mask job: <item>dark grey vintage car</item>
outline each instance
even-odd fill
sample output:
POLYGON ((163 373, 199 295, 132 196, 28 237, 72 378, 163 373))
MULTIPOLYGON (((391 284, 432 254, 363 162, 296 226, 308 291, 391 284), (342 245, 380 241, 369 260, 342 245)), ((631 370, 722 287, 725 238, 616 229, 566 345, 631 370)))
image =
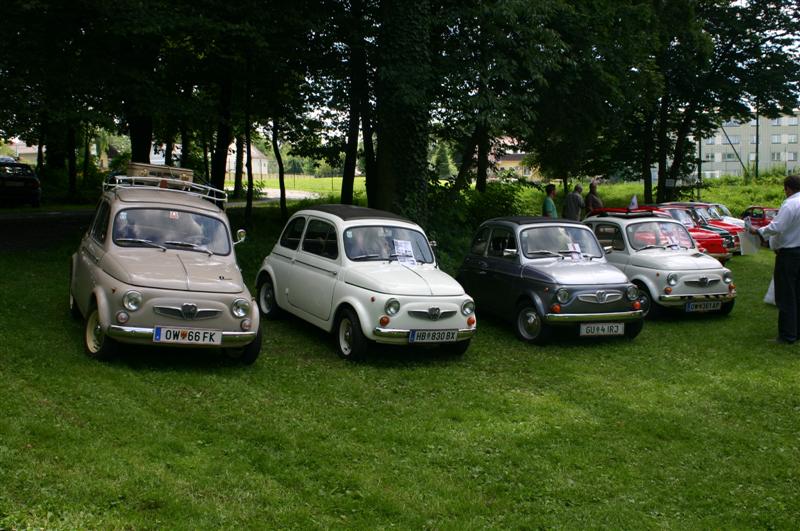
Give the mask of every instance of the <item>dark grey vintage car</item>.
POLYGON ((479 309, 513 321, 517 336, 523 340, 538 343, 547 342, 556 327, 576 329, 580 336, 606 336, 623 335, 634 339, 643 328, 643 313, 640 307, 638 290, 619 269, 607 263, 604 250, 590 229, 579 222, 530 217, 507 217, 488 220, 480 226, 458 274, 458 278, 479 309))

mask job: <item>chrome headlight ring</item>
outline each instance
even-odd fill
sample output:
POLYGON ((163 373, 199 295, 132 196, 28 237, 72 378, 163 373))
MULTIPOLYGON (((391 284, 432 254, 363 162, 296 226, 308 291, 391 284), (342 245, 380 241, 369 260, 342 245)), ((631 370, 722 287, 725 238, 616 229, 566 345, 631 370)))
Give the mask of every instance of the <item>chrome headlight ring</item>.
POLYGON ((141 306, 143 301, 143 297, 141 293, 137 291, 133 290, 128 290, 123 296, 122 302, 124 307, 129 311, 137 311, 141 306))
POLYGON ((475 309, 475 305, 474 301, 470 300, 466 300, 461 306, 461 311, 462 315, 467 316, 474 314, 475 309))
POLYGON ((400 310, 400 302, 396 299, 392 298, 387 301, 384 307, 384 310, 387 315, 392 316, 396 315, 400 310))
POLYGON ((637 299, 639 295, 639 291, 637 287, 634 285, 630 285, 626 290, 626 296, 629 301, 633 301, 637 299))
POLYGON ((251 306, 250 301, 246 300, 247 299, 237 298, 231 305, 231 312, 234 317, 241 318, 247 316, 250 312, 251 306))
POLYGON ((559 288, 555 293, 557 301, 561 304, 564 304, 569 301, 569 293, 567 289, 563 288, 559 288))
POLYGON ((666 281, 669 286, 673 286, 677 285, 678 281, 678 275, 675 273, 669 273, 667 276, 666 281))
POLYGON ((723 282, 726 284, 731 284, 733 281, 733 276, 731 272, 730 271, 726 271, 723 275, 723 282))

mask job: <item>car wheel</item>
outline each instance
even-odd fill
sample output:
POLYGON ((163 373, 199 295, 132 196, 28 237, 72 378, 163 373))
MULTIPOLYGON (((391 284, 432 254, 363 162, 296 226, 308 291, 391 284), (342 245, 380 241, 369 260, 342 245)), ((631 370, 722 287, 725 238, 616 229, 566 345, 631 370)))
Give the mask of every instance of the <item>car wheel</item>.
POLYGON ((637 337, 640 333, 643 328, 644 324, 643 320, 633 322, 629 322, 625 324, 625 337, 631 340, 637 337))
POLYGON ((264 276, 259 282, 257 287, 258 295, 258 305, 262 316, 268 320, 274 320, 281 316, 281 310, 277 304, 276 300, 275 289, 269 276, 264 276))
POLYGON ((94 306, 89 311, 85 324, 84 345, 86 354, 92 358, 100 360, 105 360, 110 358, 114 353, 116 346, 116 342, 111 338, 106 335, 102 329, 99 317, 98 307, 94 306))
POLYGON ((660 316, 662 312, 662 308, 654 301, 654 298, 646 286, 636 285, 639 287, 640 295, 640 302, 644 317, 647 318, 656 318, 660 316))
POLYGON ((235 349, 231 349, 227 351, 229 356, 245 365, 252 365, 257 359, 259 357, 262 344, 262 335, 260 327, 253 341, 243 348, 235 349))
POLYGON ((461 356, 465 354, 469 347, 472 339, 468 339, 451 343, 446 343, 441 345, 441 349, 445 354, 455 356, 461 356))
POLYGON ((719 312, 720 315, 726 315, 730 314, 733 309, 735 301, 736 300, 734 300, 727 302, 723 303, 719 312))
POLYGON ((339 356, 343 359, 358 361, 365 357, 369 346, 367 338, 363 334, 358 317, 352 309, 344 308, 341 312, 335 329, 339 356))
POLYGON ((523 341, 541 344, 545 343, 549 338, 551 330, 549 326, 545 323, 543 318, 538 312, 534 304, 530 301, 524 301, 518 304, 516 314, 516 324, 515 328, 516 334, 523 341))

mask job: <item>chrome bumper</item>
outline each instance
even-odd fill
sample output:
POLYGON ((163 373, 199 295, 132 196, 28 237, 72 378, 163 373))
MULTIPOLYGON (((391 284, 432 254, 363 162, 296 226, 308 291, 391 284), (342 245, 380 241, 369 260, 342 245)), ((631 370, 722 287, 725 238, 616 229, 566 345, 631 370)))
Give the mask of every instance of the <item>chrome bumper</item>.
MULTIPOLYGON (((406 329, 394 329, 377 327, 373 329, 373 334, 377 342, 391 344, 408 344, 409 335, 411 331, 406 329)), ((457 335, 457 341, 467 340, 475 336, 476 328, 470 328, 468 329, 459 329, 457 335)))
POLYGON ((630 310, 632 311, 620 312, 597 313, 583 314, 560 314, 550 313, 545 315, 545 321, 549 323, 556 324, 581 323, 585 322, 616 321, 629 321, 643 319, 643 310, 630 310))
POLYGON ((191 344, 157 343, 153 342, 154 328, 128 327, 116 325, 110 325, 105 333, 110 337, 123 342, 156 344, 166 346, 181 346, 201 348, 216 347, 244 347, 253 341, 258 331, 238 332, 222 331, 222 345, 195 345, 191 344))
POLYGON ((723 294, 704 294, 672 295, 661 295, 659 298, 659 302, 666 306, 681 306, 687 302, 717 301, 728 302, 734 300, 736 296, 735 291, 723 294))

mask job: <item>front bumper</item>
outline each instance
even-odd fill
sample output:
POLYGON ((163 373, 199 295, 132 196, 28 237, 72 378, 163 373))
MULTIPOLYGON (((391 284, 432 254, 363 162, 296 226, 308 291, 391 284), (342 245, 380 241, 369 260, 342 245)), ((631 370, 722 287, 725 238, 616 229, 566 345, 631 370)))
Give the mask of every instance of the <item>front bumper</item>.
MULTIPOLYGON (((388 344, 409 344, 409 337, 412 330, 403 329, 385 328, 377 327, 373 329, 373 335, 376 342, 388 344)), ((476 328, 468 328, 464 329, 459 329, 457 333, 457 341, 467 340, 472 338, 476 332, 476 328)))
POLYGON ((545 321, 549 324, 566 324, 592 322, 609 322, 632 321, 643 319, 643 310, 630 310, 632 311, 618 312, 590 313, 556 314, 557 313, 549 313, 545 315, 545 321))
POLYGON ((182 347, 205 348, 229 348, 244 347, 253 341, 257 334, 256 330, 244 332, 222 331, 222 345, 197 345, 189 344, 157 343, 153 342, 154 328, 138 327, 130 327, 115 325, 110 325, 106 331, 106 335, 114 339, 124 343, 150 344, 155 345, 173 347, 177 346, 182 347))
POLYGON ((669 307, 681 307, 690 302, 714 301, 729 302, 735 299, 736 295, 735 290, 734 292, 711 294, 669 294, 671 295, 662 294, 659 298, 659 303, 664 306, 669 307))

